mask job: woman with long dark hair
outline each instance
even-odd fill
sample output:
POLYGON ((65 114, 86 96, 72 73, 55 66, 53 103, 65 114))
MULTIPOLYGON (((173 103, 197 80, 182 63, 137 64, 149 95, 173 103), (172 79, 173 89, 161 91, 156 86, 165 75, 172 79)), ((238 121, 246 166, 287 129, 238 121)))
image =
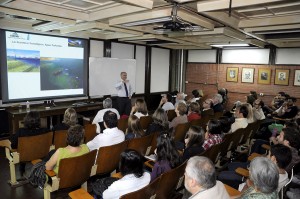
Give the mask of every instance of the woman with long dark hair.
POLYGON ((168 129, 168 118, 167 114, 164 109, 160 108, 159 108, 153 113, 152 117, 153 121, 149 126, 147 129, 145 134, 148 135, 152 133, 165 131, 166 130, 168 129))
POLYGON ((196 155, 200 155, 204 150, 202 146, 202 145, 204 141, 204 134, 205 134, 204 130, 200 127, 196 126, 191 126, 188 131, 186 135, 185 142, 185 149, 183 155, 183 161, 184 161, 196 155))
POLYGON ((128 126, 125 137, 126 140, 135 138, 139 138, 143 136, 144 136, 145 133, 144 132, 141 126, 140 121, 138 117, 134 115, 130 115, 128 119, 128 126))

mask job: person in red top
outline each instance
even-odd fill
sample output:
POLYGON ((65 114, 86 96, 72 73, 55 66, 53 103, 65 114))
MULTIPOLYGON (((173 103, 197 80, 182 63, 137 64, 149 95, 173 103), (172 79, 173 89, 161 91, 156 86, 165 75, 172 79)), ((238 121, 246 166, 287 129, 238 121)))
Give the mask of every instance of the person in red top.
POLYGON ((188 119, 189 122, 193 120, 200 119, 201 119, 200 110, 200 105, 196 102, 192 102, 189 107, 188 116, 187 115, 188 119))
POLYGON ((221 125, 220 121, 219 121, 215 119, 212 119, 208 122, 206 131, 207 130, 205 134, 205 140, 202 146, 205 150, 206 150, 213 146, 214 145, 221 143, 223 141, 223 137, 222 132, 221 125))

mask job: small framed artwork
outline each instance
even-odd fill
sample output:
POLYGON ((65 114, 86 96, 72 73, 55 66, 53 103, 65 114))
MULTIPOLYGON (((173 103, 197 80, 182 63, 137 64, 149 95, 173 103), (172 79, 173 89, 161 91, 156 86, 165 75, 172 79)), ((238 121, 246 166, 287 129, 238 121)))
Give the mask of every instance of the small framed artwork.
POLYGON ((227 70, 226 81, 229 82, 238 82, 238 67, 228 67, 227 70))
POLYGON ((294 82, 294 86, 300 86, 300 70, 295 70, 294 82))
POLYGON ((277 85, 289 85, 289 74, 290 70, 288 69, 275 69, 275 79, 274 84, 277 85))
POLYGON ((258 84, 271 84, 271 69, 267 68, 260 68, 258 71, 258 84))
POLYGON ((245 83, 254 83, 254 68, 242 68, 242 81, 240 82, 245 83))

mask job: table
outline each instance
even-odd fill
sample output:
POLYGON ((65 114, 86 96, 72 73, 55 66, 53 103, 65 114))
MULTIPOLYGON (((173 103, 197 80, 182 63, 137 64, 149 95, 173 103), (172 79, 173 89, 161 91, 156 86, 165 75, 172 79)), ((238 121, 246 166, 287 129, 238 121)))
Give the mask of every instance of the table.
MULTIPOLYGON (((33 105, 30 107, 30 111, 37 111, 40 113, 40 117, 42 118, 60 115, 63 115, 66 109, 71 107, 75 109, 77 113, 89 111, 94 110, 100 110, 102 107, 102 102, 90 103, 82 104, 75 106, 71 105, 75 102, 65 102, 61 103, 57 103, 57 105, 46 109, 46 107, 49 107, 49 105, 33 105)), ((17 107, 10 107, 5 110, 8 112, 9 124, 9 130, 10 134, 15 133, 19 128, 19 122, 23 120, 24 116, 27 114, 26 107, 22 107, 24 108, 20 109, 17 107)))

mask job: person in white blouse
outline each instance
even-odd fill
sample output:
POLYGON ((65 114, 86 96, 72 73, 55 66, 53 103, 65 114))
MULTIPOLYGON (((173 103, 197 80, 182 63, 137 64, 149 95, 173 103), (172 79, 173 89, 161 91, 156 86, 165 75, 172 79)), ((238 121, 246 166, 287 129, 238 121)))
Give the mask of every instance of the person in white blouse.
POLYGON ((133 114, 139 118, 143 116, 148 116, 148 111, 147 106, 145 100, 141 99, 137 99, 134 106, 132 108, 130 114, 131 115, 133 114))
POLYGON ((236 110, 234 115, 235 117, 235 122, 231 125, 231 129, 230 132, 232 133, 239 129, 244 128, 246 128, 248 125, 247 117, 248 115, 248 109, 245 105, 241 105, 241 106, 236 107, 236 110))
POLYGON ((101 128, 99 124, 99 123, 103 122, 103 117, 105 112, 110 111, 114 112, 115 113, 116 113, 118 119, 120 119, 119 111, 114 108, 112 108, 112 102, 111 98, 106 98, 103 102, 103 109, 99 110, 94 119, 93 120, 92 124, 96 124, 97 127, 96 132, 99 133, 101 132, 101 128))
POLYGON ((142 157, 137 151, 130 149, 128 149, 121 153, 120 167, 120 171, 123 177, 120 179, 112 183, 103 193, 103 199, 118 199, 122 196, 128 193, 136 191, 146 186, 150 183, 150 175, 148 172, 144 172, 143 167, 143 162, 142 157))
POLYGON ((174 110, 175 108, 175 106, 171 103, 172 99, 172 95, 170 94, 163 94, 160 96, 162 96, 159 106, 159 108, 161 108, 165 110, 166 111, 170 110, 174 110))
POLYGON ((115 113, 111 111, 106 111, 103 117, 104 125, 106 129, 92 140, 87 143, 87 147, 88 146, 90 151, 97 149, 97 151, 100 147, 109 146, 120 143, 125 140, 125 136, 123 131, 119 130, 117 127, 118 121, 116 113, 115 113))
POLYGON ((262 109, 263 106, 264 108, 264 102, 260 99, 258 99, 254 101, 253 106, 253 115, 255 120, 264 120, 266 118, 262 109))
POLYGON ((124 115, 124 114, 129 116, 131 108, 131 98, 134 92, 132 87, 128 79, 127 78, 127 73, 125 72, 121 72, 120 76, 121 78, 121 80, 116 83, 115 86, 116 89, 118 93, 117 92, 118 97, 117 100, 118 106, 118 110, 120 115, 124 115))

